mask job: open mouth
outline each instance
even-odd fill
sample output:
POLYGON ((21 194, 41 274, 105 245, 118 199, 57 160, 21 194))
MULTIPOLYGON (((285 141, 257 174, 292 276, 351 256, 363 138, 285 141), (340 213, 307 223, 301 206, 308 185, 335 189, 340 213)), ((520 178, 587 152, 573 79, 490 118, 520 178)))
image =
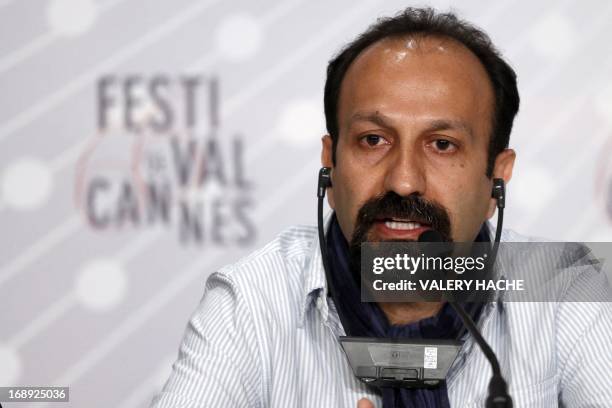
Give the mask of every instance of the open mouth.
MULTIPOLYGON (((432 228, 431 224, 418 220, 405 218, 383 218, 376 221, 373 229, 375 236, 379 239, 389 239, 412 240, 416 240, 424 232, 432 228)), ((374 235, 370 238, 375 240, 374 235)))
POLYGON ((383 223, 385 227, 392 230, 409 231, 416 230, 424 228, 428 228, 432 225, 423 222, 411 219, 395 218, 383 218, 376 222, 383 223))
POLYGON ((416 221, 411 220, 397 219, 387 219, 383 221, 385 226, 386 227, 393 230, 407 230, 405 231, 415 230, 426 227, 430 227, 430 225, 416 221))

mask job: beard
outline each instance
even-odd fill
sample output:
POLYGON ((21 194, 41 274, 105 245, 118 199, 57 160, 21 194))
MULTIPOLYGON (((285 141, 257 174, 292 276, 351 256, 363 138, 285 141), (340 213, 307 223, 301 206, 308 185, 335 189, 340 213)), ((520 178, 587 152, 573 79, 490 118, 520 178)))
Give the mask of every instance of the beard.
MULTIPOLYGON (((358 213, 353 234, 349 243, 349 257, 352 271, 360 271, 361 255, 361 243, 383 241, 369 235, 371 230, 375 223, 389 219, 408 219, 412 221, 427 225, 441 235, 444 242, 452 242, 450 218, 446 209, 438 203, 426 200, 418 195, 401 196, 391 191, 383 195, 377 196, 367 201, 360 209, 358 213)), ((407 240, 392 239, 386 242, 406 242, 407 240)))

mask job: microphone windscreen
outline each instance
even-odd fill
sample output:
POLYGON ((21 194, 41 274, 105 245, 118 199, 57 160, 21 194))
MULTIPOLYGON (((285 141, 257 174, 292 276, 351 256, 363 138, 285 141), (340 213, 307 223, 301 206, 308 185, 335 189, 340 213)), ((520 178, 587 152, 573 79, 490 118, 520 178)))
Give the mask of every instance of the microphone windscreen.
POLYGON ((418 241, 421 242, 442 242, 444 241, 442 235, 438 232, 434 230, 428 230, 419 235, 418 241))

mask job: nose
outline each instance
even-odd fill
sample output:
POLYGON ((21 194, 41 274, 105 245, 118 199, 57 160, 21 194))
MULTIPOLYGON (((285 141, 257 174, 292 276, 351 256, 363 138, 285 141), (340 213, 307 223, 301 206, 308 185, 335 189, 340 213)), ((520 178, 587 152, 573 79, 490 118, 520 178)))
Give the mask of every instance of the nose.
POLYGON ((404 148, 396 150, 394 159, 389 161, 384 180, 384 186, 386 191, 392 191, 401 196, 406 197, 412 194, 425 195, 426 180, 423 166, 423 162, 413 150, 409 148, 404 148))

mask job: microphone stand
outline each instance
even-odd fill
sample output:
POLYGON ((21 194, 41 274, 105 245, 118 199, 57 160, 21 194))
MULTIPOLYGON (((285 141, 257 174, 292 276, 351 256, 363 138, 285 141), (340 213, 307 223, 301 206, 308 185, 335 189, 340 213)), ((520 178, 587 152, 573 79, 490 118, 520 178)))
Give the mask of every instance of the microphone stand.
MULTIPOLYGON (((489 394, 485 403, 486 408, 512 408, 513 404, 512 399, 507 391, 507 385, 502 375, 498 359, 489 345, 482 336, 471 316, 465 310, 459 303, 451 299, 448 302, 458 314, 467 330, 473 337, 492 367, 493 374, 489 384, 489 394)), ((501 200, 497 195, 498 215, 496 233, 492 251, 487 267, 492 268, 495 262, 499 245, 503 223, 504 198, 502 186, 501 200)), ((434 231, 427 231, 419 237, 419 242, 441 242, 442 238, 438 232, 434 231)))
POLYGON ((486 408, 513 408, 512 400, 507 391, 507 385, 502 375, 498 360, 495 354, 478 330, 472 318, 465 311, 461 305, 454 301, 449 301, 449 303, 461 318, 464 325, 473 337, 487 359, 491 365, 493 373, 489 385, 489 393, 485 404, 486 408))

